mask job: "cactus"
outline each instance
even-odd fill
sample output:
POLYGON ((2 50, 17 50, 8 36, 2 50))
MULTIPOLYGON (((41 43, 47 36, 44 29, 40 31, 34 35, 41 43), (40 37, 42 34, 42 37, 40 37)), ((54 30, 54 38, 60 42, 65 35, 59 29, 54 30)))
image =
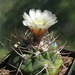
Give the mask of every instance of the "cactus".
MULTIPOLYGON (((56 17, 50 12, 46 10, 43 12, 40 11, 42 10, 36 10, 36 14, 39 13, 37 14, 41 16, 42 14, 44 15, 45 22, 47 18, 47 16, 49 21, 50 18, 49 25, 48 23, 47 27, 45 26, 46 22, 45 24, 43 20, 42 22, 38 17, 39 20, 34 20, 34 22, 32 22, 35 25, 36 25, 36 26, 30 25, 28 26, 27 25, 26 23, 31 24, 31 23, 29 16, 28 16, 25 12, 23 16, 26 21, 23 21, 23 24, 26 25, 28 28, 29 27, 31 32, 29 32, 27 31, 22 39, 13 46, 15 47, 10 46, 12 49, 12 51, 10 55, 9 63, 16 67, 17 68, 17 72, 16 75, 17 75, 19 71, 21 74, 28 75, 56 75, 60 72, 62 64, 63 64, 63 61, 60 53, 60 49, 57 44, 56 41, 56 40, 58 37, 58 35, 55 39, 53 36, 53 31, 52 33, 48 33, 48 30, 47 30, 49 27, 57 22, 56 19, 56 17), (29 21, 30 23, 26 22, 29 18, 29 21), (48 16, 50 15, 50 17, 48 17, 48 16), (37 26, 37 24, 38 25, 40 26, 37 26)), ((31 12, 29 12, 32 19, 33 21, 34 17, 33 19, 31 14, 33 14, 31 13, 35 14, 35 10, 33 9, 31 10, 29 11, 31 12)))
MULTIPOLYGON (((23 39, 23 41, 19 43, 14 45, 16 48, 15 48, 11 46, 12 50, 13 49, 11 53, 9 63, 15 66, 21 70, 22 72, 27 74, 28 75, 57 75, 60 70, 61 67, 63 62, 60 54, 57 53, 60 52, 56 43, 54 43, 56 41, 51 42, 49 38, 48 40, 48 38, 50 35, 54 35, 52 34, 53 33, 49 34, 46 35, 45 38, 42 39, 39 45, 38 44, 34 44, 33 40, 32 40, 31 36, 26 37, 26 38, 31 37, 28 39, 23 39), (49 35, 48 37, 47 35, 48 35, 49 35), (20 69, 19 67, 20 65, 20 69)), ((55 39, 54 37, 53 41, 54 39, 55 39)))

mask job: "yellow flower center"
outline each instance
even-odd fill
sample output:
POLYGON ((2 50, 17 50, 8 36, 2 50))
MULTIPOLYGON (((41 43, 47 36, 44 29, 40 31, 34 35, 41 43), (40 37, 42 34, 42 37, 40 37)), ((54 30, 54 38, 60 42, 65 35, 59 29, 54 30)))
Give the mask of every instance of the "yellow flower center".
POLYGON ((45 22, 41 20, 36 20, 32 23, 37 24, 43 26, 45 25, 45 22))

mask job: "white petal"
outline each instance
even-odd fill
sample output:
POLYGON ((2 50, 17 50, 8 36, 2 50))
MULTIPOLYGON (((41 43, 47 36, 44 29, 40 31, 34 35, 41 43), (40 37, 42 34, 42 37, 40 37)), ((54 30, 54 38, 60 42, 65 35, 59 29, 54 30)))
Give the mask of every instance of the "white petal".
POLYGON ((47 10, 45 10, 44 9, 43 14, 46 14, 49 18, 50 13, 51 14, 53 13, 47 10))
POLYGON ((25 20, 23 22, 24 26, 31 26, 33 25, 29 22, 25 20))
POLYGON ((26 21, 26 24, 29 26, 33 25, 29 23, 31 22, 26 21))
POLYGON ((49 18, 49 19, 46 24, 49 22, 50 23, 51 22, 55 22, 57 18, 58 17, 53 17, 49 18))
POLYGON ((24 13, 23 17, 26 21, 27 19, 31 24, 32 22, 32 21, 28 14, 25 12, 24 13))
POLYGON ((42 18, 46 23, 50 18, 51 16, 52 18, 52 12, 50 12, 46 10, 44 10, 42 14, 42 18))
POLYGON ((46 29, 50 27, 59 21, 56 21, 58 20, 54 21, 50 21, 45 24, 47 25, 44 25, 45 30, 46 29))
POLYGON ((53 17, 53 16, 52 12, 48 11, 49 10, 44 10, 44 12, 42 13, 46 14, 46 17, 50 18, 48 17, 53 17))
POLYGON ((27 25, 25 20, 22 21, 22 22, 25 27, 27 25))
POLYGON ((42 14, 41 10, 39 9, 37 10, 36 11, 36 19, 40 19, 40 18, 42 14))
POLYGON ((29 12, 29 14, 32 20, 34 21, 35 19, 35 10, 33 9, 32 8, 29 12))

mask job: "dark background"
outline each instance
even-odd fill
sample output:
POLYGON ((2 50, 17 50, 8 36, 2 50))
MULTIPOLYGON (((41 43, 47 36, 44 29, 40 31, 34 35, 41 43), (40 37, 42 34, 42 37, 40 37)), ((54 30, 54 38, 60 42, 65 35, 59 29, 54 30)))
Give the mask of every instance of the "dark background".
MULTIPOLYGON (((6 45, 4 46, 9 47, 8 43, 7 45, 8 41, 5 39, 4 38, 4 37, 9 38, 11 38, 11 33, 15 34, 18 33, 20 33, 17 35, 21 35, 21 31, 24 32, 25 32, 27 28, 25 26, 24 27, 22 23, 23 19, 22 14, 23 16, 23 12, 27 12, 27 14, 29 10, 33 8, 36 9, 41 9, 42 11, 46 9, 47 10, 53 11, 51 12, 54 14, 56 14, 58 21, 58 23, 54 25, 50 28, 49 27, 49 31, 54 31, 55 33, 55 35, 57 35, 61 34, 63 40, 61 40, 61 42, 65 42, 67 39, 67 46, 71 46, 70 47, 66 49, 75 50, 75 0, 0 0, 0 41, 1 41, 6 45)), ((9 51, 5 49, 5 47, 4 49, 2 45, 0 45, 0 55, 2 55, 7 52, 9 51)))

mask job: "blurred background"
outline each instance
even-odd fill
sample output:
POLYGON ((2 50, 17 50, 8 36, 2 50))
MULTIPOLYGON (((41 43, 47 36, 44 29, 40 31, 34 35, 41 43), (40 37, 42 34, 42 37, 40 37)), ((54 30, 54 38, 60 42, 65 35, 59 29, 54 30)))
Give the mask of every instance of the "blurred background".
MULTIPOLYGON (((21 33, 20 31, 25 32, 27 28, 22 24, 23 18, 22 16, 24 12, 27 12, 27 14, 29 10, 33 8, 36 9, 41 9, 42 11, 46 9, 47 10, 52 11, 53 14, 56 14, 58 21, 58 23, 54 25, 50 28, 49 27, 49 31, 55 31, 55 33, 56 35, 61 34, 62 37, 63 35, 63 40, 60 41, 63 42, 67 40, 67 46, 71 46, 67 49, 73 50, 74 52, 75 48, 75 0, 0 0, 0 41, 8 48, 9 47, 8 42, 4 37, 9 38, 11 38, 11 33, 12 33, 15 35, 18 31, 18 35, 22 34, 21 33)), ((0 56, 8 52, 8 50, 6 49, 0 44, 0 56)))

